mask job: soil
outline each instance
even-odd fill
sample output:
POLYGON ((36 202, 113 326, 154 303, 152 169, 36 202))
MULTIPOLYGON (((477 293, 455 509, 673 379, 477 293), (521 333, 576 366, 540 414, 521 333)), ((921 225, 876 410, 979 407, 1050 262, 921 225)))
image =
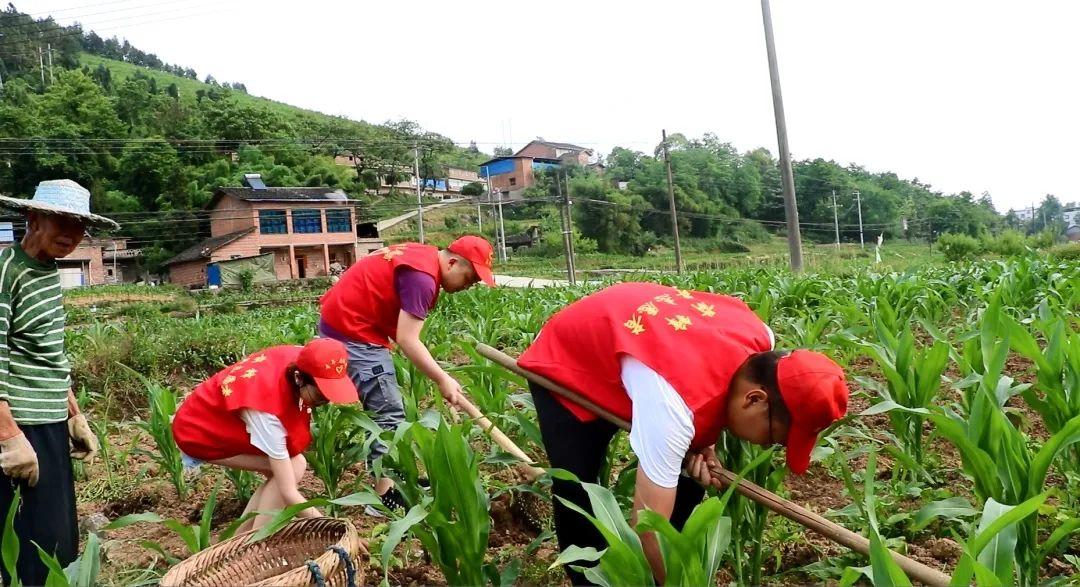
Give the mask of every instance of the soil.
POLYGON ((175 297, 171 295, 133 294, 107 294, 72 297, 64 300, 65 305, 78 306, 89 306, 104 303, 110 303, 121 302, 125 303, 142 302, 171 302, 175 297))

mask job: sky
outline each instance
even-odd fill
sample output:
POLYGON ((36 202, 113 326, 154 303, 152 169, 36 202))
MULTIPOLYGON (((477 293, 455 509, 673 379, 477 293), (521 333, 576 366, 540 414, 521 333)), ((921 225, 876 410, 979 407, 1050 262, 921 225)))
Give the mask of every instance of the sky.
MULTIPOLYGON (((742 151, 763 147, 778 153, 760 4, 757 0, 632 2, 600 0, 513 2, 493 0, 428 1, 126 0, 25 0, 14 3, 21 12, 52 15, 64 25, 77 21, 105 36, 120 36, 145 51, 223 81, 243 81, 250 93, 315 110, 373 122, 407 118, 463 144, 474 140, 485 153, 500 144, 518 148, 535 138, 579 144, 607 155, 615 145, 651 153, 664 129, 694 137, 710 131, 742 151)), ((790 147, 794 159, 825 158, 928 183, 941 192, 989 193, 999 211, 1029 206, 1051 192, 1065 202, 1080 200, 1075 139, 1080 132, 1079 3, 1074 0, 999 1, 995 0, 771 0, 790 147)))

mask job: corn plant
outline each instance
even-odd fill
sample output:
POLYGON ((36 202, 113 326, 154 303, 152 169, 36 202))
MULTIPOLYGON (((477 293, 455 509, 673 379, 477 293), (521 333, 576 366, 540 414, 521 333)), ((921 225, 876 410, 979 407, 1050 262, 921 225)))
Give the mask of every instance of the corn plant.
POLYGON ((411 506, 405 515, 391 524, 381 554, 384 569, 388 568, 390 556, 406 531, 410 531, 423 545, 433 562, 440 567, 449 585, 502 585, 512 583, 516 575, 514 567, 501 572, 492 564, 484 563, 490 529, 489 498, 482 485, 478 467, 479 459, 468 443, 470 424, 449 425, 439 417, 434 431, 418 423, 409 423, 399 427, 388 452, 376 467, 387 466, 394 470, 397 486, 411 506), (419 483, 421 465, 430 477, 430 495, 419 483))
MULTIPOLYGON (((378 438, 382 431, 363 411, 354 406, 328 405, 315 409, 312 424, 313 442, 308 454, 308 460, 315 475, 323 482, 327 496, 332 500, 342 496, 343 490, 340 484, 344 473, 355 465, 362 462, 370 455, 372 445, 378 438)), ((329 511, 330 516, 336 516, 339 512, 339 506, 332 504, 329 511)))
POLYGON ((136 373, 146 389, 149 402, 149 420, 137 420, 136 426, 150 435, 156 445, 157 453, 138 449, 137 453, 147 456, 159 466, 168 475, 174 486, 180 499, 186 499, 188 492, 181 452, 173 437, 171 421, 176 412, 178 404, 176 391, 136 373))
MULTIPOLYGON (((1055 433, 1063 429, 1070 420, 1080 415, 1080 335, 1072 331, 1064 320, 1059 318, 1042 321, 1043 326, 1042 333, 1046 342, 1045 347, 1040 349, 1038 342, 1021 324, 1009 317, 1004 317, 1005 326, 1008 330, 1010 344, 1015 351, 1034 362, 1037 367, 1037 385, 1023 392, 1024 401, 1040 415, 1049 431, 1055 433)), ((1068 466, 1073 472, 1080 472, 1080 450, 1073 446, 1069 451, 1068 466)), ((1041 305, 1042 314, 1048 318, 1050 313, 1046 305, 1041 305)))
MULTIPOLYGON (((999 320, 984 320, 984 329, 980 339, 986 359, 983 372, 977 375, 968 415, 964 417, 944 408, 935 408, 929 416, 940 434, 956 447, 961 456, 964 470, 973 480, 975 494, 984 501, 993 500, 1001 504, 1016 506, 1042 493, 1048 472, 1058 453, 1080 440, 1080 415, 1070 419, 1038 450, 1033 450, 1027 437, 1006 415, 1005 403, 1011 396, 1009 381, 1002 374, 1009 343, 1008 332, 1001 329, 999 320)), ((1037 584, 1040 558, 1038 540, 1039 518, 1031 517, 1019 523, 1015 548, 1019 582, 1024 585, 1037 584)), ((987 310, 988 315, 997 305, 996 299, 987 310)))
POLYGON ((888 383, 884 387, 872 380, 860 380, 879 395, 872 400, 874 406, 862 414, 867 415, 888 412, 894 441, 908 458, 900 460, 913 476, 924 471, 921 464, 925 462, 924 437, 924 424, 930 407, 936 404, 942 376, 949 360, 949 345, 939 340, 927 348, 918 348, 911 328, 899 322, 889 303, 879 298, 873 324, 877 338, 876 342, 856 340, 855 344, 861 348, 877 363, 888 383))
MULTIPOLYGON (((769 510, 741 495, 736 495, 729 501, 725 499, 726 513, 731 519, 732 533, 732 546, 729 559, 737 585, 760 585, 765 568, 765 561, 769 554, 764 538, 767 526, 769 510)), ((724 434, 717 446, 718 459, 732 470, 743 471, 740 476, 774 493, 778 489, 787 469, 773 467, 771 460, 773 451, 764 449, 745 441, 740 440, 729 434, 724 434)))
MULTIPOLYGON (((187 549, 189 555, 195 554, 210 547, 212 543, 211 531, 213 515, 217 505, 217 496, 220 486, 220 481, 212 491, 205 504, 198 524, 189 525, 179 520, 165 519, 153 512, 148 512, 124 516, 107 525, 103 530, 114 530, 140 523, 153 523, 160 524, 171 531, 181 539, 187 549)), ((223 541, 231 538, 244 523, 256 516, 258 512, 251 512, 230 523, 219 535, 219 540, 223 541)), ((170 564, 176 564, 180 560, 168 552, 160 543, 144 540, 140 545, 158 554, 170 564)))
MULTIPOLYGON (((86 545, 81 555, 64 569, 52 553, 46 552, 37 542, 33 543, 42 562, 49 570, 45 587, 94 587, 97 583, 97 578, 101 565, 101 543, 97 535, 91 532, 87 535, 86 545)), ((21 505, 21 488, 17 488, 5 518, 3 530, 2 551, 0 555, 5 573, 8 578, 7 587, 20 587, 22 583, 17 573, 17 563, 21 550, 20 540, 14 529, 14 520, 21 505)))

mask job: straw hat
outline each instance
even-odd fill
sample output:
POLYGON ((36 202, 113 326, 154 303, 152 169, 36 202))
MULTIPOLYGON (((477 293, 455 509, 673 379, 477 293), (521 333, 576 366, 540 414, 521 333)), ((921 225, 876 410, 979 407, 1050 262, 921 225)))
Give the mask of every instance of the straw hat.
POLYGON ((0 207, 13 209, 24 213, 34 211, 50 214, 58 214, 83 220, 88 226, 104 229, 119 229, 119 224, 110 219, 90 213, 90 192, 75 182, 66 179, 45 181, 38 184, 33 199, 28 199, 0 196, 0 207))

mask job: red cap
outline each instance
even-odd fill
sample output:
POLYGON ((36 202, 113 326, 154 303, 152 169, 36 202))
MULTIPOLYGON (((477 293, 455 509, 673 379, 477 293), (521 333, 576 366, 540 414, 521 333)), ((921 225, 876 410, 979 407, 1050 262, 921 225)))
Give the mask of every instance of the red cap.
POLYGON ((486 239, 477 236, 467 235, 457 239, 450 244, 447 250, 469 260, 477 274, 484 283, 490 287, 494 287, 495 283, 492 270, 494 254, 493 247, 486 239))
POLYGON ((817 352, 805 350, 796 350, 779 360, 777 367, 777 378, 779 390, 791 417, 791 421, 786 444, 786 456, 788 467, 796 474, 803 474, 809 466, 811 454, 821 431, 846 414, 849 393, 842 368, 826 356, 817 352))
POLYGON ((343 343, 336 340, 325 338, 316 338, 302 348, 296 362, 297 367, 306 374, 312 377, 323 396, 332 403, 344 404, 358 402, 358 391, 348 375, 346 349, 343 343))

